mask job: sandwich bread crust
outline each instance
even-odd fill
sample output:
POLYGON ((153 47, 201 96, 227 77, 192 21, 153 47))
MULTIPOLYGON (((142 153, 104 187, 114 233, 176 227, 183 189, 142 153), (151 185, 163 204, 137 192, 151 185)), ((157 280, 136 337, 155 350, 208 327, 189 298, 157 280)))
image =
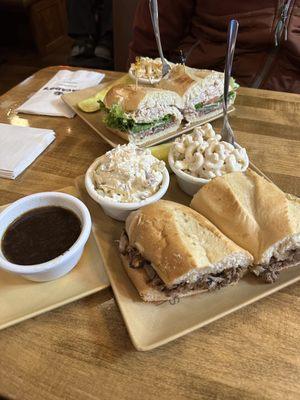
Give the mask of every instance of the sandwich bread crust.
POLYGON ((251 170, 247 170, 245 173, 235 172, 214 179, 198 191, 191 203, 191 207, 206 217, 220 229, 223 233, 240 246, 248 251, 253 255, 255 264, 268 264, 273 257, 281 259, 287 251, 296 250, 300 247, 300 201, 293 196, 287 195, 274 184, 269 182, 251 170))
POLYGON ((194 282, 203 274, 220 272, 238 265, 245 268, 252 263, 252 256, 223 235, 219 230, 204 217, 188 207, 169 201, 161 200, 156 203, 149 205, 130 214, 126 221, 126 231, 129 238, 129 243, 138 250, 143 257, 150 262, 158 275, 167 287, 187 281, 194 282))
POLYGON ((193 98, 197 98, 201 92, 207 88, 207 80, 213 77, 217 80, 223 85, 223 74, 217 71, 203 70, 186 67, 182 65, 177 65, 173 67, 169 74, 166 78, 161 80, 157 85, 157 87, 167 90, 171 90, 177 93, 183 100, 184 106, 186 107, 190 106, 190 104, 193 98))
POLYGON ((182 65, 178 65, 172 69, 169 74, 166 78, 161 80, 157 85, 158 88, 167 90, 171 90, 177 93, 182 97, 184 97, 188 90, 197 85, 198 81, 196 76, 193 73, 191 69, 182 65))
POLYGON ((115 104, 119 104, 124 112, 130 113, 142 108, 150 108, 160 106, 160 107, 169 106, 175 106, 178 108, 182 108, 182 99, 177 93, 169 90, 162 90, 158 88, 148 87, 139 85, 137 86, 133 84, 123 84, 114 86, 108 91, 104 99, 105 106, 109 109, 115 104))

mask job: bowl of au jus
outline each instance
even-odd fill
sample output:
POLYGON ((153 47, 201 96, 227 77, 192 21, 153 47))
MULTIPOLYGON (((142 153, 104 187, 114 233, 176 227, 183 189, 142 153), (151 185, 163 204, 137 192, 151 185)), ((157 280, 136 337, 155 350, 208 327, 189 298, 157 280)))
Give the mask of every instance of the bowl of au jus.
POLYGON ((30 280, 40 282, 54 280, 66 274, 76 266, 80 258, 91 231, 91 218, 87 207, 77 198, 68 194, 56 192, 44 192, 27 196, 11 204, 0 215, 0 268, 30 280))

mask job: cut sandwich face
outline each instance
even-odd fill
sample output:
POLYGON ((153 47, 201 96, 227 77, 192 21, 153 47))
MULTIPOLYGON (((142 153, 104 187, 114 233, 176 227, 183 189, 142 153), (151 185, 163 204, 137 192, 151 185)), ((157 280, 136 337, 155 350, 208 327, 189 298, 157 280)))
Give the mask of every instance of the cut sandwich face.
POLYGON ((272 283, 276 281, 282 270, 299 265, 300 267, 300 199, 295 196, 288 194, 284 194, 284 199, 280 205, 287 204, 287 208, 283 207, 284 216, 281 224, 287 224, 284 228, 282 227, 274 221, 274 227, 280 227, 281 233, 284 239, 278 240, 263 253, 263 256, 258 264, 251 267, 252 272, 257 276, 261 277, 266 283, 272 283), (283 236, 285 232, 286 236, 283 236), (288 234, 286 231, 287 228, 288 234))
MULTIPOLYGON (((164 89, 172 90, 179 94, 183 99, 183 114, 186 121, 191 122, 196 122, 211 113, 222 109, 224 77, 224 74, 220 72, 207 70, 198 70, 193 68, 185 67, 181 65, 176 65, 171 71, 166 79, 162 79, 157 86, 164 89)), ((239 86, 232 77, 230 84, 230 89, 228 97, 229 105, 233 105, 236 95, 236 90, 239 86)))
POLYGON ((297 265, 300 261, 300 200, 293 196, 287 195, 275 185, 248 169, 245 173, 235 172, 214 179, 198 191, 191 203, 191 207, 206 217, 213 223, 228 237, 240 246, 249 251, 254 256, 254 263, 250 270, 263 279, 268 283, 275 281, 283 269, 297 265))
MULTIPOLYGON (((257 276, 262 278, 266 283, 272 283, 276 281, 279 275, 282 270, 296 266, 300 264, 300 242, 298 238, 298 244, 296 240, 291 240, 289 244, 282 245, 283 249, 280 253, 276 252, 272 256, 269 261, 261 264, 254 265, 250 268, 253 273, 257 276)), ((275 246, 278 247, 279 243, 275 246)))
POLYGON ((183 297, 206 291, 212 291, 238 282, 245 273, 246 269, 240 266, 229 268, 217 273, 210 273, 202 274, 198 279, 193 282, 186 281, 169 286, 167 286, 157 273, 150 262, 144 258, 138 250, 129 244, 129 238, 124 230, 120 239, 120 251, 123 264, 129 276, 139 291, 142 298, 146 301, 162 301, 177 297, 183 297))
POLYGON ((119 247, 124 267, 130 278, 145 301, 158 301, 195 294, 203 291, 219 289, 228 285, 238 282, 245 272, 252 261, 251 255, 240 248, 228 239, 207 220, 189 208, 179 204, 167 201, 160 201, 152 205, 143 208, 130 214, 126 222, 126 230, 121 237, 119 247))
MULTIPOLYGON (((194 105, 188 106, 185 108, 183 112, 185 120, 192 123, 200 120, 207 115, 217 111, 221 111, 222 109, 223 95, 221 95, 217 97, 217 96, 206 102, 200 102, 194 105)), ((236 97, 236 93, 235 90, 231 90, 228 95, 228 105, 229 107, 233 105, 236 97)))
POLYGON ((129 141, 140 144, 155 136, 162 136, 172 131, 176 131, 180 124, 183 117, 179 109, 182 108, 182 100, 175 92, 165 91, 156 88, 130 85, 119 85, 113 87, 107 94, 102 105, 102 111, 104 111, 104 122, 108 128, 129 141))

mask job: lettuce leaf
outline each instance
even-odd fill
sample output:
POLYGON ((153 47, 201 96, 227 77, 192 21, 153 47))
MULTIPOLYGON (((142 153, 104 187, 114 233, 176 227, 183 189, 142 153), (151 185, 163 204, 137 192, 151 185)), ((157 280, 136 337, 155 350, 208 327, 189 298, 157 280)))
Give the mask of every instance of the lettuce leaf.
POLYGON ((160 125, 167 123, 172 121, 173 116, 168 114, 161 118, 151 121, 153 122, 141 123, 137 123, 123 111, 120 105, 114 104, 111 109, 107 109, 104 104, 99 102, 101 111, 105 111, 105 115, 103 119, 104 123, 109 127, 113 129, 117 129, 121 131, 135 133, 139 133, 160 125))
POLYGON ((104 121, 106 125, 114 129, 117 129, 123 131, 127 131, 131 130, 134 121, 125 114, 122 109, 120 105, 116 104, 115 104, 110 108, 112 109, 107 110, 106 114, 104 118, 104 121))
POLYGON ((235 80, 232 76, 230 79, 230 89, 235 90, 237 90, 240 86, 235 80))

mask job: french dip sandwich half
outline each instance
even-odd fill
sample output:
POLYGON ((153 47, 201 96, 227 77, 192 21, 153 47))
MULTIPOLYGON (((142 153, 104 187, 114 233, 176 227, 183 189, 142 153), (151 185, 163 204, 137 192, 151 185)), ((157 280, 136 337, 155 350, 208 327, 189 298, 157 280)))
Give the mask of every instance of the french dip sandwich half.
POLYGON ((245 173, 237 172, 230 173, 214 179, 200 189, 191 202, 191 207, 206 217, 214 224, 228 237, 240 246, 250 252, 254 258, 254 263, 251 269, 256 275, 261 277, 270 284, 276 280, 281 270, 294 266, 300 262, 300 199, 296 197, 286 194, 275 185, 271 183, 251 170, 247 170, 245 173))
POLYGON ((140 145, 144 145, 150 143, 155 139, 163 137, 169 133, 177 130, 183 117, 179 109, 182 109, 182 100, 177 93, 152 87, 138 86, 131 84, 113 86, 107 93, 105 97, 101 108, 105 113, 104 122, 109 129, 125 139, 140 145))
POLYGON ((158 202, 142 208, 130 214, 126 221, 126 227, 120 238, 119 249, 125 270, 138 291, 143 300, 152 302, 168 300, 173 298, 186 296, 209 290, 210 291, 238 282, 253 260, 252 256, 246 251, 242 249, 226 237, 211 223, 207 219, 188 207, 169 201, 160 200, 158 202))
MULTIPOLYGON (((167 77, 161 80, 157 86, 160 88, 175 91, 183 99, 183 114, 186 121, 191 122, 199 122, 209 115, 212 117, 218 114, 222 108, 222 104, 224 80, 224 74, 216 71, 196 69, 180 65, 176 65, 172 69, 167 77)), ((236 90, 239 86, 235 82, 233 78, 231 78, 229 96, 229 105, 233 105, 236 95, 236 90)))

